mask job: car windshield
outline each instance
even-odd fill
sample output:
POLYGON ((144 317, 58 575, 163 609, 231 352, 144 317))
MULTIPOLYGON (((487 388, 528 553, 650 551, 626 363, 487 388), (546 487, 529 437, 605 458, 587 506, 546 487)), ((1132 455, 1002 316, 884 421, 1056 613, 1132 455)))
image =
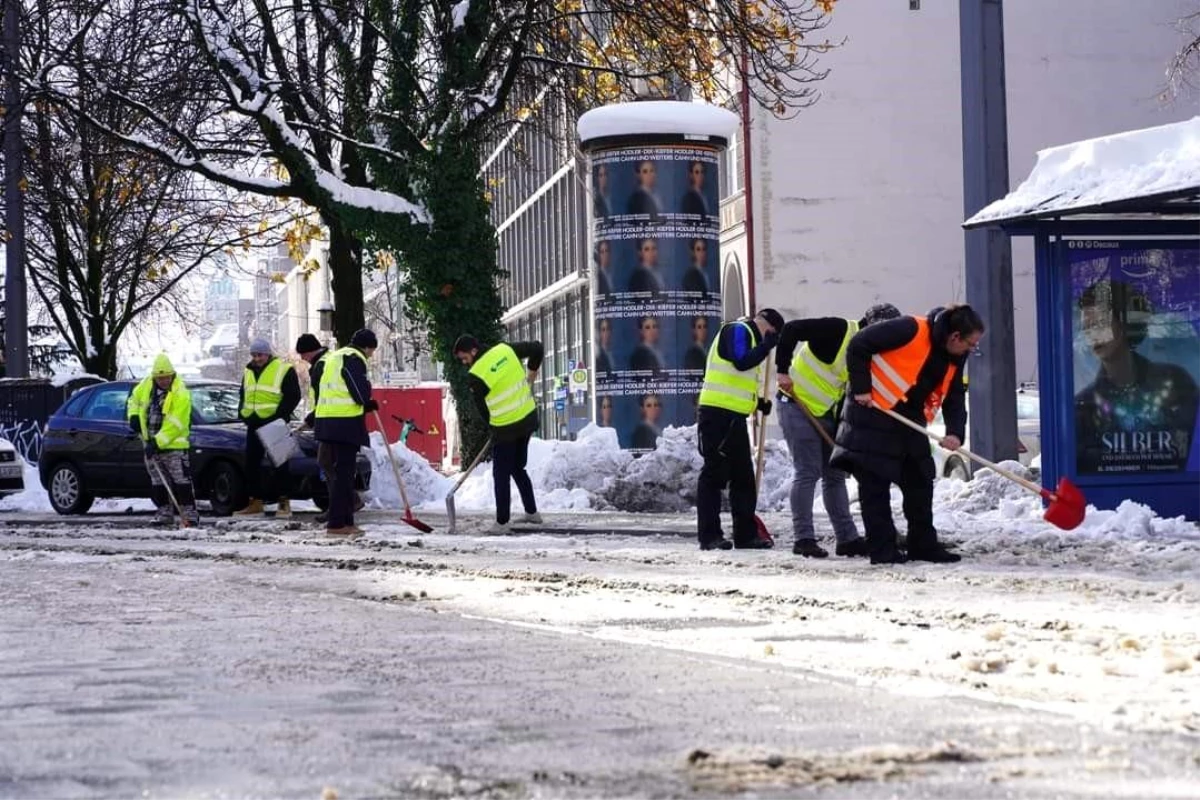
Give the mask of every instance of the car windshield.
POLYGON ((194 415, 199 423, 206 424, 216 424, 238 422, 239 386, 202 386, 190 388, 194 415))

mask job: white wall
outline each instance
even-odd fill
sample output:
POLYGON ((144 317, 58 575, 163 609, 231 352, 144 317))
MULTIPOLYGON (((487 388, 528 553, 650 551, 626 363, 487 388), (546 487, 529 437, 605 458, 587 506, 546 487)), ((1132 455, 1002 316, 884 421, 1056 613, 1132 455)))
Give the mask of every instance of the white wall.
MULTIPOLYGON (((906 0, 839 3, 827 32, 833 41, 846 36, 846 45, 824 56, 823 64, 833 70, 821 86, 822 99, 792 121, 778 121, 762 110, 753 110, 758 305, 767 297, 789 317, 834 314, 856 317, 873 302, 890 301, 907 311, 922 312, 945 302, 964 299, 958 1, 924 0, 920 11, 910 11, 906 0)), ((1084 138, 1191 118, 1197 111, 1190 105, 1160 102, 1166 64, 1181 40, 1171 24, 1195 5, 1187 0, 1008 0, 1004 3, 1011 187, 1028 175, 1038 149, 1084 138)), ((1036 376, 1036 344, 1032 247, 1027 240, 1014 242, 1014 287, 1018 381, 1036 376)))

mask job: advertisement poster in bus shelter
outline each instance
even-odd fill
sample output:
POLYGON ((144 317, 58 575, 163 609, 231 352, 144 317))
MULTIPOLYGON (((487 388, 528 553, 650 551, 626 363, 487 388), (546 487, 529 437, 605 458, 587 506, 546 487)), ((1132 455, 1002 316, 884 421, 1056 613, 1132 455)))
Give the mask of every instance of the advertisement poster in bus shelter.
POLYGON ((1071 289, 1076 462, 1078 475, 1200 472, 1200 389, 1200 248, 1195 241, 1111 241, 1069 240, 1065 242, 1071 289))
POLYGON ((664 427, 693 425, 708 350, 720 324, 718 168, 718 150, 709 145, 685 144, 602 149, 594 152, 591 160, 594 219, 595 382, 597 395, 597 424, 616 429, 620 446, 638 453, 651 450, 664 427))

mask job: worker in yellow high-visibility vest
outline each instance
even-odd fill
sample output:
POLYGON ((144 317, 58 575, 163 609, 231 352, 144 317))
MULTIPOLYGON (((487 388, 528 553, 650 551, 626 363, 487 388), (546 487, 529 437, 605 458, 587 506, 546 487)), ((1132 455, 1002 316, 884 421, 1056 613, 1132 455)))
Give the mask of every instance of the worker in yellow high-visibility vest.
POLYGON ((470 335, 459 336, 453 346, 453 354, 469 371, 468 381, 481 417, 491 427, 494 492, 496 501, 496 531, 507 531, 510 523, 511 489, 509 480, 516 483, 525 512, 520 522, 540 525, 542 519, 538 512, 531 480, 526 471, 529 443, 539 424, 537 411, 531 388, 545 355, 541 341, 502 343, 487 347, 470 335))
POLYGON ((775 344, 785 320, 777 310, 769 308, 760 310, 755 316, 724 323, 710 347, 697 412, 698 449, 704 461, 697 484, 697 529, 700 548, 704 550, 740 548, 759 549, 772 547, 770 542, 759 538, 754 518, 757 499, 752 452, 746 418, 757 411, 769 414, 771 402, 759 396, 763 365, 775 344), (724 538, 720 520, 721 497, 728 484, 733 530, 733 541, 724 538))
POLYGON ((158 509, 152 525, 171 525, 176 511, 171 500, 172 494, 185 523, 195 526, 199 523, 190 466, 190 436, 192 409, 190 392, 164 352, 155 358, 149 375, 137 384, 128 398, 126 415, 132 431, 140 436, 151 481, 153 501, 158 509))
MULTIPOLYGON (((309 365, 308 377, 309 385, 307 400, 307 413, 304 419, 305 425, 310 428, 315 428, 315 411, 318 400, 321 379, 329 350, 312 333, 304 333, 299 336, 294 348, 298 356, 309 365)), ((328 499, 331 495, 331 488, 328 476, 332 473, 333 464, 332 449, 329 445, 318 443, 317 460, 320 470, 320 476, 327 489, 324 499, 326 510, 319 513, 315 518, 315 522, 323 524, 328 521, 328 499)), ((357 474, 355 480, 356 488, 353 507, 355 514, 365 506, 360 493, 357 489, 359 483, 357 474)))
POLYGON ((328 455, 328 466, 323 465, 329 485, 330 502, 326 526, 326 535, 349 538, 362 535, 362 531, 354 523, 355 477, 358 450, 369 444, 364 414, 378 410, 378 402, 372 398, 372 388, 367 373, 367 362, 378 346, 377 336, 370 329, 361 329, 353 334, 349 345, 326 354, 320 376, 315 413, 315 437, 328 455))
POLYGON ((867 543, 860 534, 851 513, 846 484, 846 473, 829 465, 832 448, 825 441, 834 437, 841 413, 848 377, 846 353, 850 340, 861 328, 901 316, 901 312, 893 305, 886 303, 871 306, 860 320, 837 317, 821 317, 792 320, 784 326, 775 354, 778 376, 778 416, 793 462, 793 477, 789 496, 794 534, 793 554, 811 558, 825 558, 829 553, 817 543, 813 517, 813 504, 816 484, 820 480, 824 508, 834 529, 837 556, 864 557, 868 555, 867 543))
POLYGON ((245 459, 245 486, 249 500, 247 506, 234 513, 235 517, 256 516, 272 511, 277 518, 290 517, 290 472, 288 463, 276 466, 264 457, 264 446, 258 435, 258 429, 276 420, 288 422, 301 400, 299 381, 293 366, 273 355, 271 343, 261 336, 250 343, 250 360, 245 367, 239 398, 239 418, 246 424, 245 459))

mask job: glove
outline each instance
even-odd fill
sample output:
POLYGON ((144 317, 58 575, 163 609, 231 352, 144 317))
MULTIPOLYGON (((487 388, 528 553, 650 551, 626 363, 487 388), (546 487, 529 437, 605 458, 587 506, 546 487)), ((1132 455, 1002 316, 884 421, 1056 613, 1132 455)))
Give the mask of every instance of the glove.
POLYGON ((145 442, 144 447, 145 456, 153 456, 157 453, 159 449, 155 440, 152 438, 145 442))
POLYGON ((315 412, 311 411, 306 414, 304 418, 304 425, 309 428, 315 428, 315 412))
POLYGON ((764 417, 770 415, 773 405, 772 401, 768 399, 759 397, 758 402, 757 409, 764 417))
POLYGON ((128 422, 130 431, 135 434, 141 434, 141 429, 139 421, 137 417, 129 417, 128 422))
POLYGON ((368 413, 372 413, 378 411, 379 407, 378 402, 373 399, 369 399, 363 404, 364 411, 368 413))

